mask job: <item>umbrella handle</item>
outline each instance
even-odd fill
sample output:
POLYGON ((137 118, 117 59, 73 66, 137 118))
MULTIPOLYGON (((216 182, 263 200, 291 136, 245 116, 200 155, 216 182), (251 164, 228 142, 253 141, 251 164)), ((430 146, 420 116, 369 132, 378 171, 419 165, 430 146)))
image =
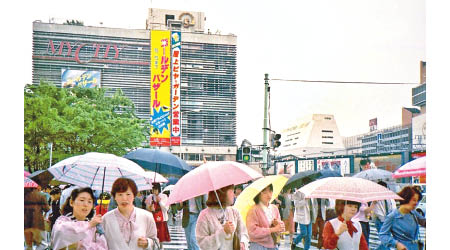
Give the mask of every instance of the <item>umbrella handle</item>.
POLYGON ((218 202, 223 214, 224 214, 225 218, 225 220, 227 220, 225 212, 219 198, 217 193, 215 189, 214 192, 216 196, 218 202))

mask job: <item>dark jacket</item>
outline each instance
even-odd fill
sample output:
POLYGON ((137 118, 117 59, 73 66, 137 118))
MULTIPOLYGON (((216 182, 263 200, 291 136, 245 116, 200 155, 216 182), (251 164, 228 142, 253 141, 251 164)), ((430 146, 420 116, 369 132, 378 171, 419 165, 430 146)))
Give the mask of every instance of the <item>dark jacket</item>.
MULTIPOLYGON (((186 228, 189 224, 189 203, 188 201, 184 201, 182 204, 181 208, 183 209, 182 226, 184 228, 186 228)), ((206 208, 206 195, 202 195, 202 196, 195 197, 195 201, 197 206, 197 210, 198 209, 200 213, 200 211, 206 208)))
POLYGON ((25 192, 24 199, 24 228, 35 228, 40 230, 44 230, 44 223, 43 212, 46 212, 50 210, 50 208, 44 195, 40 194, 37 190, 31 190, 33 191, 28 190, 25 192))

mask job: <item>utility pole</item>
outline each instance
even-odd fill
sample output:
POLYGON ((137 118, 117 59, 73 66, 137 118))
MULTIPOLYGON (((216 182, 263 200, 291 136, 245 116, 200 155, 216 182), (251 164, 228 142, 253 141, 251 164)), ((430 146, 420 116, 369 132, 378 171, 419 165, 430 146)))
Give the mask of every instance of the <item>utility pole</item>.
POLYGON ((268 168, 268 129, 269 131, 268 124, 268 94, 270 90, 269 83, 269 78, 267 72, 264 79, 265 80, 264 101, 264 114, 263 135, 263 167, 262 172, 263 170, 263 175, 265 175, 268 168))

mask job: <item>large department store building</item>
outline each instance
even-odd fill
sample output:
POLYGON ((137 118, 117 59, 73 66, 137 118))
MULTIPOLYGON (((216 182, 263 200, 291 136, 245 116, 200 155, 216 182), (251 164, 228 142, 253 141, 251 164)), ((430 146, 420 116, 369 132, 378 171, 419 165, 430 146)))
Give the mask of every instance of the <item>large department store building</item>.
POLYGON ((204 14, 200 12, 149 9, 149 15, 146 24, 146 29, 128 29, 67 25, 53 23, 33 22, 33 46, 32 79, 34 85, 44 79, 62 87, 70 86, 73 82, 70 77, 78 74, 78 79, 86 76, 85 83, 110 89, 109 94, 119 89, 135 103, 137 116, 150 121, 151 113, 151 30, 168 30, 181 32, 180 81, 180 118, 181 141, 179 145, 159 148, 177 154, 192 165, 200 165, 204 159, 209 161, 222 160, 236 160, 236 51, 237 37, 231 34, 227 35, 204 33, 204 14))

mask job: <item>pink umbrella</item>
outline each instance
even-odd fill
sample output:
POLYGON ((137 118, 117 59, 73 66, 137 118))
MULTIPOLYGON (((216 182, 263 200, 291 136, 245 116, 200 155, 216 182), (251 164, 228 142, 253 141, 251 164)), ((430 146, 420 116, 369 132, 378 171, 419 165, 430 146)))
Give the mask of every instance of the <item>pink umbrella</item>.
POLYGON ((168 200, 168 204, 178 203, 198 196, 206 194, 210 191, 216 190, 235 183, 235 185, 244 183, 254 179, 262 177, 262 175, 244 164, 230 161, 218 161, 216 162, 208 162, 200 166, 189 172, 178 180, 174 187, 168 200))
POLYGON ((393 177, 396 178, 410 177, 425 176, 426 174, 426 156, 424 156, 409 162, 402 166, 394 172, 393 177))
POLYGON ((374 182, 362 178, 344 177, 330 177, 322 179, 310 183, 300 188, 300 191, 305 194, 305 198, 325 198, 355 201, 365 203, 365 202, 390 199, 402 199, 401 197, 388 189, 374 182))
POLYGON ((24 176, 24 188, 37 188, 38 186, 38 184, 32 180, 24 176))
POLYGON ((29 177, 27 176, 32 175, 30 173, 24 170, 24 177, 29 177))

